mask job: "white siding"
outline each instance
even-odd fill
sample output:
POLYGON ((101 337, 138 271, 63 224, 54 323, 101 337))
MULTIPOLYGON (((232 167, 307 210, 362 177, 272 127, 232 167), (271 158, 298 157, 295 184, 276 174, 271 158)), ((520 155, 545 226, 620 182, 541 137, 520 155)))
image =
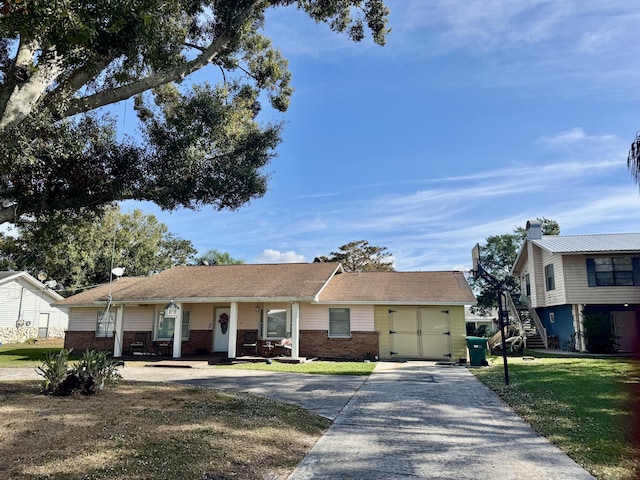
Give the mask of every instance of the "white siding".
POLYGON ((137 307, 125 306, 123 314, 123 331, 152 331, 153 327, 154 318, 156 310, 156 306, 141 306, 137 307))
POLYGON ((96 331, 97 317, 98 311, 104 310, 92 307, 87 308, 74 308, 70 309, 69 326, 69 331, 96 331))
POLYGON ((11 327, 15 328, 19 319, 23 321, 25 326, 37 328, 37 324, 40 313, 49 313, 49 329, 53 328, 66 329, 68 324, 68 315, 66 311, 51 305, 53 299, 45 292, 39 289, 29 282, 22 279, 18 279, 10 282, 0 287, 0 327, 11 327))
POLYGON ((566 303, 571 304, 636 304, 640 303, 640 287, 636 286, 622 286, 588 287, 588 280, 586 262, 587 255, 571 255, 564 258, 564 262, 567 290, 568 291, 566 303))
POLYGON ((214 318, 215 306, 211 304, 185 304, 183 306, 184 310, 190 312, 190 323, 189 330, 211 330, 213 326, 214 318))
POLYGON ((542 281, 541 295, 538 298, 537 306, 541 307, 545 306, 562 305, 567 303, 566 298, 564 274, 562 256, 558 254, 553 254, 542 249, 541 254, 541 263, 542 279, 538 279, 542 281), (546 286, 545 266, 550 264, 553 264, 555 288, 554 290, 547 291, 546 286))
POLYGON ((300 330, 323 330, 328 331, 329 327, 329 308, 350 308, 350 327, 351 331, 375 331, 374 322, 374 305, 328 305, 302 304, 300 311, 300 330))

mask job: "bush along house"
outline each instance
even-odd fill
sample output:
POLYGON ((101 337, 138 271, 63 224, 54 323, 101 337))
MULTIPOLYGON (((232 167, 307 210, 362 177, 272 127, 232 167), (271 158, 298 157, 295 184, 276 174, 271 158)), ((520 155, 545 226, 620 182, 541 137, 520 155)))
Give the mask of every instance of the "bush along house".
POLYGON ((522 297, 545 340, 545 346, 557 349, 587 351, 594 353, 638 353, 640 349, 640 233, 576 235, 542 235, 540 221, 528 221, 526 228, 526 237, 511 271, 514 276, 520 279, 522 297))
POLYGON ((149 277, 124 277, 62 300, 57 304, 69 310, 69 327, 65 339, 65 348, 110 350, 116 358, 125 355, 167 355, 177 358, 187 355, 218 355, 230 358, 246 355, 256 356, 286 354, 297 360, 312 357, 333 358, 417 358, 457 361, 466 357, 464 306, 474 304, 475 299, 461 271, 422 272, 344 272, 340 263, 317 263, 299 264, 254 264, 175 267, 149 277))

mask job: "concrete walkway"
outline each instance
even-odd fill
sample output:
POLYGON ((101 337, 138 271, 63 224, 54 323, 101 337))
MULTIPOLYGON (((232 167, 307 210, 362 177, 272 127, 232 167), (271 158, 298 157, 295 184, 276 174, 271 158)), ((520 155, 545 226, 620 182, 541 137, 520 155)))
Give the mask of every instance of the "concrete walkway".
MULTIPOLYGON (((332 426, 290 476, 289 480, 312 479, 386 479, 422 478, 427 479, 571 480, 594 479, 588 473, 545 439, 538 435, 492 392, 482 384, 463 366, 439 366, 430 362, 380 363, 370 377, 308 375, 258 371, 197 368, 126 367, 120 370, 126 380, 174 382, 226 390, 241 390, 296 404, 333 420, 332 426)), ((41 379, 32 369, 0 369, 0 380, 41 379)))

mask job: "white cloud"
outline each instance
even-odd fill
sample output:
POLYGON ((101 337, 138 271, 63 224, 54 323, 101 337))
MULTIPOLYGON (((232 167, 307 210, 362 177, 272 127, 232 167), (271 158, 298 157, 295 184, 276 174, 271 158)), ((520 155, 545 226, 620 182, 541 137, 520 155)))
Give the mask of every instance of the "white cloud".
POLYGON ((265 249, 259 256, 254 259, 255 263, 265 264, 266 263, 301 263, 305 262, 305 258, 303 255, 297 254, 294 251, 282 252, 272 249, 265 249))
POLYGON ((614 135, 610 135, 606 134, 602 135, 588 135, 581 127, 575 127, 570 130, 558 133, 554 135, 541 137, 538 142, 554 147, 571 147, 577 144, 595 144, 601 147, 606 147, 615 144, 619 144, 619 139, 614 135))

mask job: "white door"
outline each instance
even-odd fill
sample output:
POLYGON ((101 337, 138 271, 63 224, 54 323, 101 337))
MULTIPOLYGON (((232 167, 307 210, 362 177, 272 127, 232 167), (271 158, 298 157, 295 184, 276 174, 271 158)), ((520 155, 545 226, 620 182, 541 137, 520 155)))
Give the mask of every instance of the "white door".
POLYGON ((635 312, 631 311, 612 311, 612 317, 615 333, 618 337, 619 350, 623 352, 636 352, 640 351, 639 339, 637 322, 635 312))
POLYGON ((398 307, 390 311, 390 323, 391 351, 393 356, 415 358, 419 357, 418 327, 417 312, 415 308, 408 308, 398 307))
POLYGON ((399 307, 390 310, 390 331, 392 356, 397 357, 435 359, 433 360, 451 359, 450 325, 448 310, 429 308, 399 307))
POLYGON ((451 359, 451 342, 449 314, 448 310, 435 309, 431 308, 423 308, 419 310, 419 335, 421 347, 421 357, 426 358, 435 359, 439 360, 444 359, 451 359))
POLYGON ((48 338, 49 318, 49 313, 40 313, 38 320, 38 338, 48 338))
POLYGON ((228 323, 226 328, 223 327, 224 319, 228 320, 230 316, 230 308, 216 308, 214 316, 213 337, 213 352, 228 352, 229 333, 228 328, 228 323), (219 321, 223 318, 223 322, 219 321))

